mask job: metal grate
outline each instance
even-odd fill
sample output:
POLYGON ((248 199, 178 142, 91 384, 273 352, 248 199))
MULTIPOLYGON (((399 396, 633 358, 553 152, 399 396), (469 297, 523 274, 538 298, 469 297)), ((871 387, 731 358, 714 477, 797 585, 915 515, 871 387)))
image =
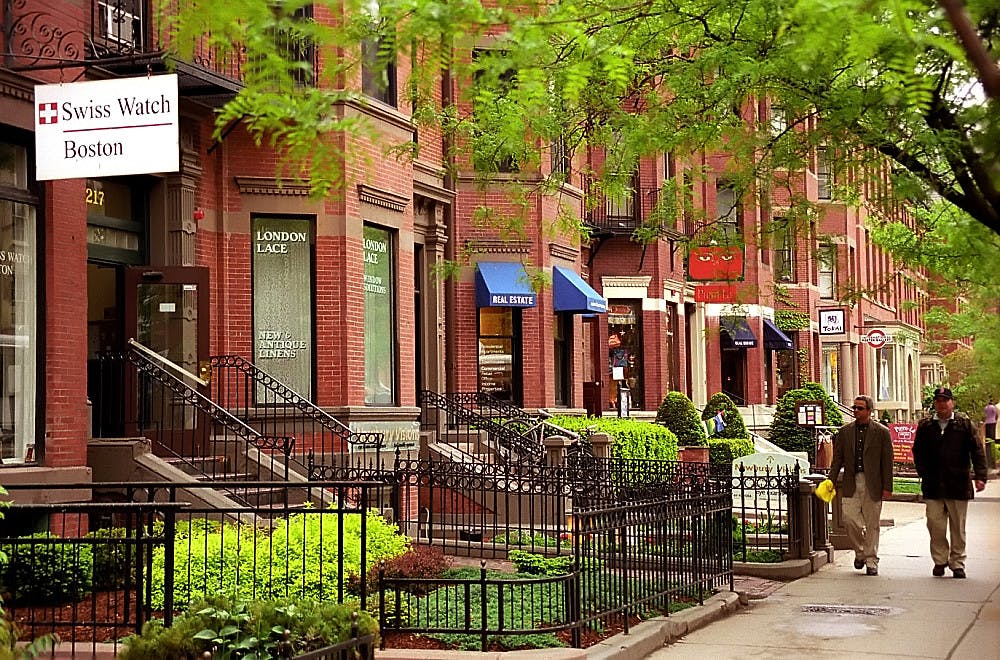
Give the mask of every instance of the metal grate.
POLYGON ((886 616, 892 614, 892 608, 880 606, 852 605, 829 605, 810 604, 802 606, 802 611, 810 613, 839 614, 847 614, 873 616, 886 616))

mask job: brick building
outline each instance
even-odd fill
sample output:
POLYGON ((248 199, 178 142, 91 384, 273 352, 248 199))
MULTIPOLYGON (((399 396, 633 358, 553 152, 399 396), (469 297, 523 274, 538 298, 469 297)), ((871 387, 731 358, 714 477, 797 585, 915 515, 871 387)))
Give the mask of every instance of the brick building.
MULTIPOLYGON (((409 65, 365 63, 345 85, 363 92, 364 101, 343 101, 337 111, 366 118, 384 142, 354 135, 331 136, 343 143, 343 191, 318 202, 292 177, 280 175, 275 150, 257 145, 240 124, 213 138, 214 112, 240 89, 240 62, 200 56, 177 64, 179 119, 178 172, 35 181, 35 85, 164 75, 167 70, 149 5, 138 0, 26 1, 5 6, 0 93, 0 246, 16 263, 0 272, 7 283, 0 298, 4 366, 0 421, 4 466, 62 471, 68 481, 86 476, 87 446, 95 426, 117 422, 94 418, 87 404, 100 394, 95 369, 101 352, 121 349, 133 338, 192 373, 202 373, 212 355, 241 355, 356 430, 383 431, 404 442, 418 437, 419 391, 485 391, 527 407, 606 410, 614 406, 620 382, 629 385, 635 409, 653 410, 668 390, 684 391, 699 405, 720 389, 746 404, 769 404, 804 377, 821 381, 840 401, 868 391, 881 407, 905 416, 919 407, 921 308, 904 309, 903 301, 923 301, 916 288, 866 236, 866 210, 830 200, 830 173, 820 152, 809 169, 795 174, 797 188, 825 209, 815 226, 768 245, 759 245, 757 229, 780 220, 780 197, 765 210, 740 202, 720 173, 697 180, 694 198, 708 216, 727 224, 746 244, 743 289, 752 298, 705 302, 686 274, 686 225, 645 248, 628 237, 649 212, 665 179, 697 166, 723 172, 724 154, 699 159, 668 154, 642 160, 631 194, 585 208, 586 183, 571 163, 600 154, 554 155, 539 174, 568 168, 567 182, 557 197, 535 194, 516 208, 527 229, 513 241, 475 221, 477 207, 514 208, 503 174, 484 190, 469 167, 445 170, 446 141, 435 130, 417 132, 402 96, 409 65), (595 229, 591 241, 549 232, 545 225, 567 206, 595 229), (441 263, 468 253, 476 257, 456 278, 441 280, 434 274, 441 263), (382 143, 419 142, 419 156, 412 161, 386 157, 382 143), (830 335, 819 328, 818 309, 842 310, 842 332, 830 335), (849 282, 872 290, 852 307, 839 298, 849 282), (807 326, 794 330, 780 320, 782 310, 799 312, 807 326), (873 328, 893 339, 875 349, 862 341, 873 328), (771 293, 777 281, 795 305, 776 302, 771 293), (528 283, 537 272, 552 284, 538 289, 528 283)), ((442 86, 441 98, 457 97, 459 81, 442 86)), ((316 55, 304 48, 300 56, 319 66, 316 55)))

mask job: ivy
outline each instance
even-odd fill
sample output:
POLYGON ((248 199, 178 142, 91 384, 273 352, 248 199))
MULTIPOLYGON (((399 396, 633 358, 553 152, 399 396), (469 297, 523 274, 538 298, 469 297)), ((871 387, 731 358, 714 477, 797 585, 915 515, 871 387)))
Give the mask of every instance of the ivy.
POLYGON ((811 319, 809 315, 805 313, 792 310, 775 310, 774 314, 776 326, 783 331, 793 331, 810 329, 811 319))

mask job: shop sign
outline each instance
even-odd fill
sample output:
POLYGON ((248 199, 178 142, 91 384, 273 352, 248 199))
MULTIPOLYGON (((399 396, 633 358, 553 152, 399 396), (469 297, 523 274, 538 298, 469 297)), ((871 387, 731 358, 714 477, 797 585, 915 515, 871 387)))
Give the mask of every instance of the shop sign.
POLYGON ((719 284, 705 284, 696 286, 694 290, 694 298, 695 302, 713 303, 738 303, 737 297, 739 292, 737 285, 733 284, 717 283, 719 284))
POLYGON ((846 310, 842 308, 824 309, 819 310, 819 334, 824 335, 829 335, 842 334, 846 332, 846 310))
POLYGON ((176 74, 35 86, 36 180, 87 178, 179 171, 178 114, 178 87, 176 74))
POLYGON ((704 246, 692 248, 688 258, 688 280, 693 281, 727 281, 742 280, 744 276, 744 259, 743 248, 739 246, 704 246))
POLYGON ((897 463, 904 463, 913 464, 913 459, 912 450, 916 433, 917 425, 909 423, 890 423, 888 426, 890 432, 893 451, 893 460, 897 463))
POLYGON ((860 337, 861 343, 866 343, 877 349, 889 343, 893 342, 892 336, 879 329, 873 329, 860 337))
POLYGON ((608 316, 608 325, 623 325, 636 323, 636 316, 634 306, 627 304, 614 304, 609 305, 608 316))

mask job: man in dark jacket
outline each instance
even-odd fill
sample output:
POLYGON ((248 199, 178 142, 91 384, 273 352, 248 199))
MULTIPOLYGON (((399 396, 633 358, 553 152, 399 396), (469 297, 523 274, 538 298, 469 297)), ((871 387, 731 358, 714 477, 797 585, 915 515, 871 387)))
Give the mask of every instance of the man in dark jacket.
POLYGON ((954 578, 965 578, 966 542, 965 529, 968 501, 974 497, 970 467, 974 469, 975 491, 981 491, 985 488, 987 476, 985 455, 972 422, 964 415, 955 415, 954 400, 950 388, 937 388, 934 393, 935 414, 920 421, 913 446, 914 463, 922 482, 922 490, 926 505, 927 526, 930 534, 930 551, 934 563, 933 576, 943 576, 945 567, 950 567, 954 578))
POLYGON ((835 484, 842 468, 845 476, 837 488, 842 495, 842 506, 849 540, 855 553, 854 566, 857 570, 865 567, 867 575, 878 575, 878 549, 882 501, 892 495, 893 485, 893 455, 890 431, 872 417, 874 403, 871 397, 862 395, 855 398, 853 408, 855 420, 841 428, 833 438, 833 455, 829 477, 835 484))

